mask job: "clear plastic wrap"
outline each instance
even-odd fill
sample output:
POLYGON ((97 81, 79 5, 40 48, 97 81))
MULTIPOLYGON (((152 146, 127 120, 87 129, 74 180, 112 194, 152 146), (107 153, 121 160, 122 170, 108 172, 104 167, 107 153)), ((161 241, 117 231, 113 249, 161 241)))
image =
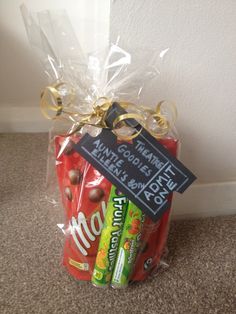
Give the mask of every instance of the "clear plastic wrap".
MULTIPOLYGON (((174 106, 167 102, 162 102, 154 109, 142 105, 142 92, 150 82, 154 83, 160 73, 161 62, 168 50, 152 51, 145 49, 138 51, 132 55, 119 46, 119 40, 101 50, 85 53, 80 45, 75 33, 67 16, 64 11, 54 12, 45 11, 37 13, 35 20, 23 5, 21 9, 30 43, 42 63, 48 78, 50 86, 41 94, 41 107, 44 115, 54 121, 50 134, 48 169, 48 184, 49 200, 55 205, 58 201, 55 192, 59 185, 60 195, 65 212, 65 221, 58 224, 65 235, 65 240, 63 256, 63 264, 71 275, 82 281, 91 281, 95 285, 101 287, 110 285, 114 287, 125 287, 129 282, 142 281, 157 270, 165 248, 171 209, 169 208, 157 222, 153 222, 123 195, 87 161, 74 150, 75 144, 79 142, 82 136, 87 132, 96 137, 104 126, 103 114, 108 102, 117 102, 123 104, 128 113, 134 113, 137 117, 141 117, 142 125, 167 148, 172 155, 176 157, 179 140, 174 124, 176 116, 174 106), (116 280, 119 276, 119 252, 121 248, 129 258, 120 283, 116 280), (117 213, 120 222, 117 227, 111 226, 112 221, 117 213), (122 211, 122 218, 114 209, 122 211), (114 199, 119 203, 116 207, 114 199)), ((117 136, 122 140, 128 136, 133 136, 133 129, 122 122, 115 131, 117 136)), ((171 202, 172 195, 168 198, 171 202)))

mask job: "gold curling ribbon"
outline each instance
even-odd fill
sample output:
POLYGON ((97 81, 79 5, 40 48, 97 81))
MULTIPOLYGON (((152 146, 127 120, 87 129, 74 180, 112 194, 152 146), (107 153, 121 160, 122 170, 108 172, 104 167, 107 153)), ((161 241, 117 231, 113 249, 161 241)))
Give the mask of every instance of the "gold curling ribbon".
MULTIPOLYGON (((80 131, 85 125, 89 125, 100 128, 108 128, 108 127, 105 121, 107 111, 111 106, 113 102, 106 97, 99 97, 93 104, 91 113, 82 113, 78 111, 70 111, 70 105, 75 101, 75 91, 71 88, 68 101, 64 104, 60 92, 60 88, 68 84, 64 82, 59 82, 45 88, 41 95, 40 107, 45 118, 53 120, 58 119, 62 119, 73 122, 75 126, 73 131, 62 136, 69 136, 80 131), (50 111, 55 112, 54 116, 49 115, 50 111)), ((149 133, 153 135, 155 138, 159 139, 166 135, 171 130, 171 125, 167 118, 162 114, 161 110, 163 105, 167 101, 163 100, 158 103, 155 110, 149 108, 145 106, 139 106, 128 102, 120 101, 119 104, 122 108, 127 109, 131 108, 137 112, 128 112, 117 117, 114 121, 112 130, 121 140, 130 141, 140 134, 143 128, 147 129, 149 133), (122 135, 117 132, 117 126, 124 125, 126 119, 136 119, 142 127, 138 130, 134 129, 134 133, 130 135, 122 135), (149 119, 154 119, 156 123, 156 130, 153 130, 150 126, 148 122, 149 119), (146 119, 143 116, 148 115, 146 119), (142 112, 143 114, 139 113, 138 111, 142 112)), ((174 103, 169 102, 174 124, 177 117, 177 111, 174 103)))

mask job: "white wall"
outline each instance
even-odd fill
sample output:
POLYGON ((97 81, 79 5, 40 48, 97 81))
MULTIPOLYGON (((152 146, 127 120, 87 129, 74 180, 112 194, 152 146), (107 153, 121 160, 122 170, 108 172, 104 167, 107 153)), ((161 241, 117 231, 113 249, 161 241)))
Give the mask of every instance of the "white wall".
POLYGON ((28 131, 32 132, 47 131, 50 123, 43 118, 39 109, 39 96, 42 89, 48 84, 38 59, 33 53, 29 44, 20 11, 20 5, 24 2, 31 11, 66 9, 75 30, 83 46, 89 49, 92 43, 103 45, 105 40, 109 39, 109 28, 110 0, 39 0, 8 0, 0 0, 0 92, 0 132, 28 131), (94 38, 94 31, 97 35, 103 33, 102 40, 99 36, 99 41, 94 38))
MULTIPOLYGON (((162 73, 160 85, 146 93, 146 102, 151 104, 163 98, 172 99, 177 103, 179 114, 177 126, 182 140, 181 160, 198 176, 198 182, 182 196, 176 196, 176 215, 210 215, 236 212, 236 122, 236 42, 235 38, 236 22, 236 0, 167 0, 163 1, 151 0, 121 0, 111 1, 111 14, 109 0, 40 0, 26 0, 32 10, 59 8, 66 8, 77 31, 82 36, 84 44, 88 45, 90 30, 81 28, 80 17, 93 19, 97 11, 100 15, 95 27, 103 30, 108 38, 110 32, 111 40, 115 40, 117 35, 121 35, 121 42, 133 51, 138 47, 152 47, 158 50, 169 47, 169 52, 162 67, 162 73)), ((45 79, 36 59, 32 54, 28 43, 18 7, 21 1, 17 0, 6 1, 0 0, 0 46, 1 71, 0 76, 0 131, 42 131, 48 128, 46 121, 41 117, 38 108, 38 93, 46 83, 45 79)))
POLYGON ((154 48, 158 51, 165 48, 171 48, 163 65, 160 85, 147 91, 144 98, 152 104, 161 99, 171 99, 177 103, 179 115, 177 125, 182 141, 181 159, 191 168, 198 178, 198 182, 183 195, 176 197, 176 215, 203 215, 236 212, 236 90, 235 86, 236 78, 236 42, 235 38, 236 24, 236 0, 167 0, 163 1, 151 0, 116 0, 111 7, 111 37, 114 41, 120 34, 122 43, 134 52, 140 47, 154 48))

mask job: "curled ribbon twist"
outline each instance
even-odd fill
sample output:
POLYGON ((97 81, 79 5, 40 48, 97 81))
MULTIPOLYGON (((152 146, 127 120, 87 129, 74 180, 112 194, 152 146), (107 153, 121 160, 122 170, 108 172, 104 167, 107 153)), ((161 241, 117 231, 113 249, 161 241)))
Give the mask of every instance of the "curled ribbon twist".
MULTIPOLYGON (((108 128, 105 119, 106 119, 106 115, 113 102, 106 97, 99 97, 93 104, 91 112, 87 113, 82 113, 77 110, 75 111, 71 111, 71 106, 75 99, 75 92, 72 87, 69 90, 69 97, 65 104, 61 95, 60 88, 68 84, 64 82, 59 82, 45 88, 41 95, 40 107, 45 118, 53 120, 62 119, 73 122, 74 126, 74 130, 63 136, 69 136, 80 131, 84 126, 88 125, 100 128, 108 128), (52 117, 48 112, 53 112, 55 113, 52 117)), ((171 130, 171 124, 166 116, 162 114, 162 105, 167 102, 164 100, 159 102, 154 110, 142 105, 136 105, 129 102, 119 101, 119 104, 123 109, 131 111, 120 115, 114 120, 112 129, 110 128, 120 139, 129 141, 138 136, 144 128, 156 138, 159 139, 166 135, 171 130), (128 119, 136 119, 142 127, 138 130, 134 129, 135 132, 130 135, 122 135, 116 131, 122 126, 127 126, 125 122, 128 119), (152 127, 153 121, 155 128, 152 127)), ((168 102, 171 106, 172 115, 174 124, 177 116, 176 106, 172 103, 168 102)))

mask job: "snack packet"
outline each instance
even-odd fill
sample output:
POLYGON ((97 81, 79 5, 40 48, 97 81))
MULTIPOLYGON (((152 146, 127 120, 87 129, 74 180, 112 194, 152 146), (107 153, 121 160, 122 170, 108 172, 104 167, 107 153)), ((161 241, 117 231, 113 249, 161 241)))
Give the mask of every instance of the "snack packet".
POLYGON ((124 223, 126 216, 128 201, 127 197, 118 191, 115 186, 112 186, 106 212, 105 219, 101 235, 94 269, 93 271, 92 282, 94 286, 104 287, 110 284, 110 282, 114 269, 118 251, 121 237, 123 231, 124 223))
POLYGON ((111 183, 105 178, 91 165, 73 149, 74 143, 80 139, 75 137, 69 140, 63 150, 63 145, 65 138, 58 136, 55 138, 56 154, 56 170, 63 204, 65 211, 65 219, 64 228, 66 237, 65 238, 63 264, 74 277, 80 280, 91 280, 91 275, 93 271, 101 232, 102 231, 107 202, 110 193, 111 183))

